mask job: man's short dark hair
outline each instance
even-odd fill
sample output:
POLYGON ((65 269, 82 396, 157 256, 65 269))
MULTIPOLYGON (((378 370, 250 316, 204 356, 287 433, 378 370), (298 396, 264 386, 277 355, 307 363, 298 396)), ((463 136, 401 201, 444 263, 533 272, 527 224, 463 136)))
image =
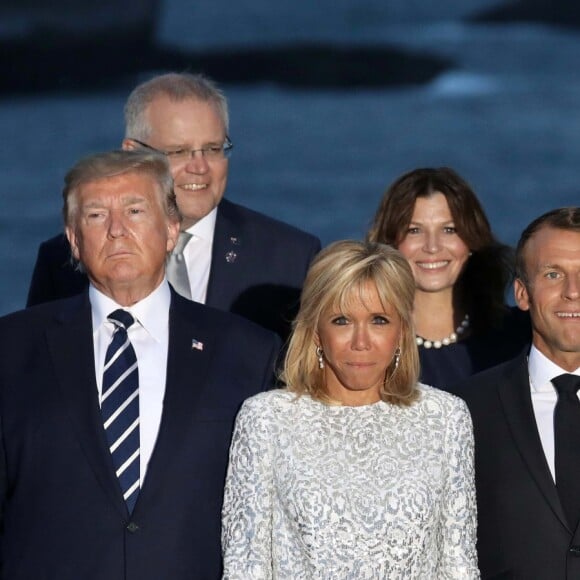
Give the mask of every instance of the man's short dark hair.
POLYGON ((526 271, 525 254, 525 249, 529 241, 539 230, 547 227, 557 229, 580 232, 580 207, 564 207, 555 209, 545 213, 534 220, 524 229, 521 235, 516 248, 516 275, 526 286, 528 283, 528 276, 526 271))

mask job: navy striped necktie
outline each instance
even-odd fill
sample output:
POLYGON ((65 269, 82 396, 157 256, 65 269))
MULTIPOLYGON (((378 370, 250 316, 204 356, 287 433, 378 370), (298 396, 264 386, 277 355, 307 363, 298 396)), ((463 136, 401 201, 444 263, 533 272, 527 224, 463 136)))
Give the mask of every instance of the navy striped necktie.
POLYGON ((132 512, 139 492, 140 478, 139 399, 139 386, 137 360, 134 349, 128 337, 127 330, 134 322, 134 318, 129 312, 119 309, 109 315, 107 319, 115 325, 113 336, 106 353, 102 386, 101 411, 106 435, 114 466, 128 510, 132 512))

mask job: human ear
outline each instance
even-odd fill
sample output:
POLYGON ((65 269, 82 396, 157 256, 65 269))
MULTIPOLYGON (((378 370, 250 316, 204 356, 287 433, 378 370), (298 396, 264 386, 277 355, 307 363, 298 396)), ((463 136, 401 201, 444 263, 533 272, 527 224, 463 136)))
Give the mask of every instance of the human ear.
POLYGON ((530 306, 530 299, 528 291, 526 284, 519 278, 514 279, 514 297, 517 305, 521 310, 525 311, 529 310, 530 306))
POLYGON ((167 225, 167 240, 166 249, 167 253, 171 253, 176 246, 180 230, 180 223, 170 220, 167 225))
POLYGON ((137 147, 133 140, 125 138, 122 142, 122 150, 129 151, 137 149, 137 147))
POLYGON ((77 237, 74 228, 69 226, 65 226, 65 233, 70 245, 72 254, 75 260, 80 261, 80 256, 77 237))

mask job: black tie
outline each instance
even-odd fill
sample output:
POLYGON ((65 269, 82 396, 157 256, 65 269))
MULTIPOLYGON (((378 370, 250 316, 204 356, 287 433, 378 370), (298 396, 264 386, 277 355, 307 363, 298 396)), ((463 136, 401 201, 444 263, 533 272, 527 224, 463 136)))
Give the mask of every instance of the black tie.
POLYGON ((555 469, 557 490, 571 529, 575 530, 580 517, 580 402, 577 396, 577 392, 580 388, 580 377, 572 374, 563 374, 553 379, 552 382, 558 392, 558 401, 555 409, 554 420, 555 452, 555 469))

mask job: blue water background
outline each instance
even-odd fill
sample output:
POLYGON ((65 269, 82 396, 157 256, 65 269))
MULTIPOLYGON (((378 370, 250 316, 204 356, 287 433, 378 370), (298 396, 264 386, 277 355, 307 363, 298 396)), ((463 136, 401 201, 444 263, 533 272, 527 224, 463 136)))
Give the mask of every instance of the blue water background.
MULTIPOLYGON (((475 188, 500 239, 513 245, 523 227, 534 217, 553 207, 579 204, 580 130, 580 37, 577 30, 530 23, 478 24, 460 19, 492 1, 439 2, 436 9, 414 1, 386 3, 377 0, 321 2, 300 11, 294 2, 281 1, 275 9, 259 0, 233 5, 224 1, 196 4, 183 0, 164 1, 157 32, 159 42, 189 48, 263 46, 299 41, 335 42, 345 46, 390 45, 451 59, 455 65, 425 85, 368 89, 352 88, 325 90, 314 88, 294 89, 272 83, 223 85, 230 101, 231 133, 234 146, 227 197, 313 232, 325 243, 342 238, 362 238, 386 185, 402 173, 415 167, 449 165, 461 173, 475 188)), ((133 84, 120 83, 115 87, 92 93, 42 93, 0 97, 0 315, 23 307, 39 242, 61 230, 60 194, 64 172, 82 155, 119 146, 122 136, 122 106, 133 84)), ((142 71, 142 80, 156 71, 142 71)))

